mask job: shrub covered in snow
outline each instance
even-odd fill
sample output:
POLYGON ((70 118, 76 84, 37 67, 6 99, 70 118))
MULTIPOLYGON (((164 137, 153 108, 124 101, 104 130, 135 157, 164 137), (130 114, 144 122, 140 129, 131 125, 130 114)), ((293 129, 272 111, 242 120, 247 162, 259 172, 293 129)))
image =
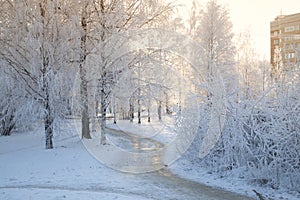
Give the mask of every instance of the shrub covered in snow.
MULTIPOLYGON (((213 150, 203 159, 197 161, 201 166, 207 168, 213 172, 219 173, 223 175, 233 174, 238 172, 237 176, 247 178, 249 182, 256 183, 262 185, 267 185, 273 188, 279 188, 283 187, 289 189, 299 191, 300 185, 300 114, 299 89, 290 87, 283 90, 277 88, 258 99, 253 100, 245 99, 237 103, 236 101, 228 102, 227 120, 221 136, 213 150)), ((193 151, 201 145, 201 139, 205 136, 207 129, 208 114, 205 114, 205 108, 201 112, 201 119, 198 139, 192 147, 193 151)))

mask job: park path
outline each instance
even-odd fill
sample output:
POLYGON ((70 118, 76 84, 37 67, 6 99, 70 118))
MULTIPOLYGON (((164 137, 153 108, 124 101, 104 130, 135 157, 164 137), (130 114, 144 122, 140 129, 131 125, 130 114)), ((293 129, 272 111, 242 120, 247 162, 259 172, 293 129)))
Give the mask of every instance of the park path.
MULTIPOLYGON (((176 196, 181 197, 184 199, 197 200, 201 199, 206 200, 248 200, 252 199, 252 198, 217 188, 210 187, 199 183, 194 181, 185 179, 173 173, 166 167, 156 171, 148 173, 135 175, 141 177, 149 183, 147 184, 153 184, 158 187, 162 190, 167 190, 166 193, 172 193, 176 196)), ((157 150, 165 145, 161 143, 150 138, 140 137, 132 133, 126 133, 126 134, 122 131, 111 129, 107 129, 108 134, 118 136, 122 136, 124 140, 129 140, 132 142, 124 142, 128 144, 132 144, 132 146, 127 146, 128 150, 135 152, 152 151, 157 150)), ((162 158, 159 157, 160 154, 157 154, 154 160, 153 164, 161 163, 162 158)), ((148 193, 156 193, 152 191, 145 191, 145 196, 148 193)), ((159 197, 160 191, 156 199, 160 199, 159 197)))

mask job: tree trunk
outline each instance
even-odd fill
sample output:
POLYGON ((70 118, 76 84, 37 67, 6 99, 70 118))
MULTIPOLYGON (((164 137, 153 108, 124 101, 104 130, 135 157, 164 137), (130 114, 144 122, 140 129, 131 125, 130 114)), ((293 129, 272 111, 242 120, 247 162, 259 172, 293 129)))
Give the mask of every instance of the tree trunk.
POLYGON ((94 97, 95 101, 94 99, 94 106, 93 104, 94 110, 92 112, 91 127, 92 130, 91 130, 93 133, 96 132, 96 127, 98 112, 98 102, 96 98, 97 97, 94 97))
MULTIPOLYGON (((9 115, 3 118, 5 119, 2 119, 2 123, 0 128, 1 134, 1 135, 6 136, 12 135, 11 134, 11 133, 14 127, 15 127, 14 116, 13 114, 8 114, 9 111, 8 110, 4 112, 9 115)), ((0 112, 0 116, 1 118, 1 114, 0 112)))
POLYGON ((88 103, 88 93, 87 86, 86 73, 84 69, 82 64, 80 64, 80 76, 81 80, 80 89, 81 98, 82 108, 81 118, 82 128, 82 138, 90 139, 91 138, 90 133, 89 122, 88 103))
POLYGON ((106 129, 105 131, 106 125, 106 96, 104 90, 103 85, 102 85, 100 97, 101 99, 101 144, 104 145, 106 144, 106 129))
POLYGON ((168 115, 172 114, 169 104, 169 98, 168 93, 165 93, 166 101, 166 112, 168 115))
MULTIPOLYGON (((105 131, 106 125, 106 114, 107 104, 106 100, 107 96, 105 88, 106 88, 108 79, 107 78, 106 67, 104 63, 105 58, 104 53, 105 52, 101 52, 100 58, 101 58, 100 70, 101 74, 100 85, 100 90, 101 118, 101 139, 100 143, 103 145, 107 144, 106 143, 106 129, 105 131)), ((98 14, 101 18, 104 17, 105 13, 105 9, 104 0, 100 0, 99 4, 100 10, 100 11, 98 14)), ((100 33, 100 41, 104 43, 105 39, 105 31, 107 27, 105 27, 105 23, 101 23, 100 25, 102 29, 100 33)), ((103 45, 102 48, 104 48, 103 45)))
POLYGON ((163 102, 159 101, 158 110, 158 116, 159 120, 162 120, 162 103, 163 102))
MULTIPOLYGON (((40 50, 42 52, 40 52, 42 56, 42 65, 40 70, 42 78, 42 84, 43 82, 42 89, 44 97, 43 101, 43 105, 46 112, 44 119, 45 137, 45 148, 48 149, 53 149, 53 140, 52 142, 53 134, 53 123, 54 119, 52 115, 50 104, 50 100, 49 81, 50 80, 49 73, 49 52, 45 50, 45 43, 42 43, 40 50)), ((45 20, 46 16, 46 11, 45 13, 46 7, 45 2, 40 2, 42 3, 39 3, 41 18, 42 16, 42 21, 43 29, 42 36, 44 37, 46 34, 46 24, 45 20)))
POLYGON ((151 121, 150 112, 150 108, 148 108, 147 112, 148 110, 148 123, 152 122, 151 121))
POLYGON ((138 88, 138 124, 141 124, 141 99, 140 101, 141 97, 141 90, 142 89, 138 88))
MULTIPOLYGON (((53 136, 53 120, 54 122, 52 115, 50 104, 50 96, 49 92, 48 83, 46 82, 44 82, 45 100, 44 104, 46 112, 46 115, 44 119, 45 133, 46 143, 45 145, 46 149, 53 149, 53 140, 52 142, 53 136)), ((46 81, 45 79, 44 81, 46 81)))
POLYGON ((116 106, 115 98, 114 95, 112 99, 113 103, 113 114, 114 124, 117 124, 117 119, 116 106))
POLYGON ((134 99, 132 96, 129 101, 130 101, 129 104, 129 112, 130 122, 133 122, 134 116, 134 99))
POLYGON ((79 64, 80 71, 80 82, 81 80, 80 87, 80 91, 82 107, 82 114, 81 118, 82 128, 82 138, 90 139, 91 138, 90 133, 89 123, 88 102, 88 92, 87 83, 86 70, 84 65, 85 63, 87 52, 86 42, 87 36, 87 5, 85 5, 82 11, 81 26, 83 30, 83 34, 81 37, 81 44, 80 65, 79 64))
POLYGON ((53 140, 52 142, 53 136, 53 120, 50 113, 49 115, 47 110, 47 113, 45 117, 45 121, 44 124, 45 128, 46 142, 46 149, 53 149, 53 140))

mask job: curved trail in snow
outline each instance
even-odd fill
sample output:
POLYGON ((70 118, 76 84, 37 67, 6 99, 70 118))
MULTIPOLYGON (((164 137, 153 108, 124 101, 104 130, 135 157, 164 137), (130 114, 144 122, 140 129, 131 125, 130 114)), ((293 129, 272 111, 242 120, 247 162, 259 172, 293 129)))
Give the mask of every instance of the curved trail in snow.
POLYGON ((31 190, 29 191, 36 190, 50 191, 71 192, 77 192, 84 192, 99 194, 114 194, 131 197, 140 198, 152 198, 151 196, 147 197, 148 195, 143 193, 124 191, 125 190, 115 189, 110 187, 104 188, 106 187, 99 187, 95 186, 88 188, 83 188, 64 186, 44 185, 17 185, 15 186, 2 186, 0 187, 0 191, 3 189, 8 189, 27 190, 31 190))
MULTIPOLYGON (((215 188, 209 187, 190 180, 183 179, 165 170, 161 170, 151 175, 140 175, 147 179, 148 185, 150 181, 151 182, 162 188, 171 189, 174 196, 178 198, 184 199, 197 200, 201 199, 206 200, 250 200, 251 198, 234 193, 215 188)), ((13 186, 1 186, 0 191, 3 189, 31 190, 44 190, 57 191, 78 192, 101 193, 118 194, 124 196, 134 197, 138 198, 138 197, 161 200, 162 196, 160 192, 156 193, 156 191, 146 189, 143 191, 129 191, 124 188, 101 187, 97 186, 92 186, 84 188, 66 186, 42 185, 17 185, 13 186)), ((170 197, 170 199, 174 199, 174 197, 170 197)), ((163 200, 164 199, 168 199, 164 196, 163 200)))
MULTIPOLYGON (((163 168, 163 169, 149 173, 137 175, 144 177, 148 180, 150 180, 164 187, 169 188, 173 188, 175 192, 183 193, 185 197, 188 197, 188 199, 203 199, 207 200, 211 199, 216 200, 220 199, 224 200, 228 199, 229 200, 247 200, 252 198, 231 192, 223 190, 218 188, 214 188, 194 181, 185 179, 173 173, 169 170, 167 168, 163 168)), ((149 146, 149 143, 153 143, 152 148, 146 147, 139 145, 133 145, 133 149, 137 147, 141 149, 135 149, 137 152, 142 151, 146 151, 142 149, 146 149, 148 151, 153 151, 160 148, 164 146, 164 144, 153 139, 149 138, 140 138, 132 133, 127 133, 124 135, 121 131, 109 128, 108 129, 108 133, 111 134, 125 137, 128 139, 136 138, 132 141, 133 144, 138 141, 136 139, 137 138, 144 141, 148 141, 148 143, 143 143, 149 146)))

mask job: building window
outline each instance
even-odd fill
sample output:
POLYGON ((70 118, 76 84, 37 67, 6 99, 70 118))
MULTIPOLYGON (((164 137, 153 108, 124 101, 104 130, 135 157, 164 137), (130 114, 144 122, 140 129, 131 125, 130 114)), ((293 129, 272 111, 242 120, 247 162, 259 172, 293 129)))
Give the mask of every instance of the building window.
POLYGON ((276 45, 280 42, 278 40, 274 40, 274 45, 276 45))
POLYGON ((300 42, 296 40, 300 40, 300 35, 295 35, 297 34, 290 36, 286 36, 285 39, 285 41, 290 41, 298 43, 300 42))
POLYGON ((274 36, 278 36, 278 31, 275 31, 274 34, 274 36))
POLYGON ((290 58, 295 58, 295 53, 290 53, 290 58))
POLYGON ((285 54, 285 59, 291 59, 295 58, 295 53, 289 53, 285 54))
POLYGON ((293 36, 288 36, 284 38, 286 39, 284 40, 288 41, 292 41, 294 39, 293 36))
POLYGON ((289 27, 285 27, 285 32, 291 32, 295 31, 295 27, 293 26, 287 26, 289 27))

